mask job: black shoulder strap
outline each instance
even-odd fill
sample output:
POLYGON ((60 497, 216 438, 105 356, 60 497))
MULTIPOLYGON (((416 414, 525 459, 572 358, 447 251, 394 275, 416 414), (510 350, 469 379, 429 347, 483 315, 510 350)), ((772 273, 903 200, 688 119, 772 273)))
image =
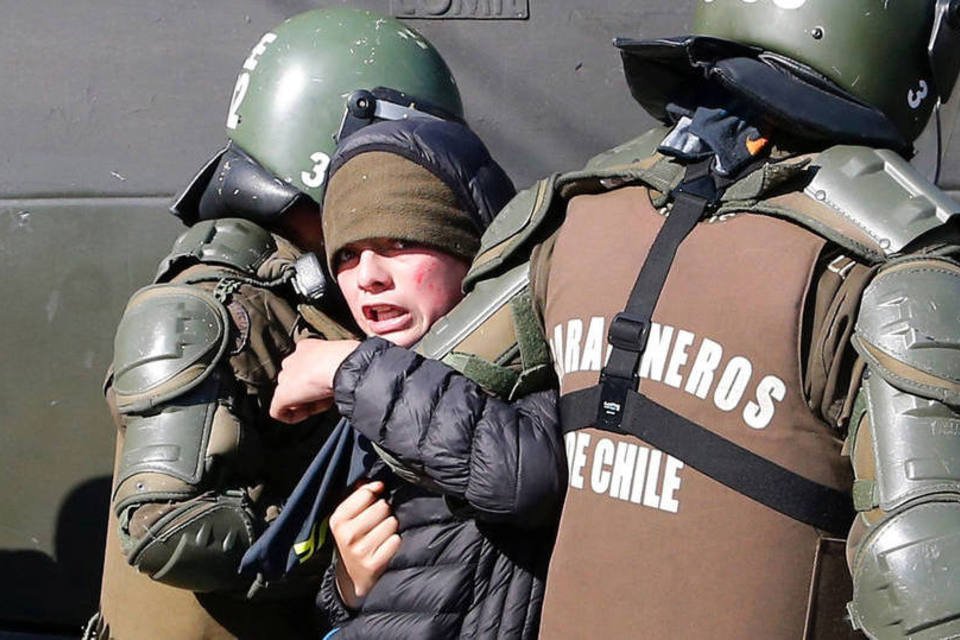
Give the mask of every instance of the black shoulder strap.
POLYGON ((612 347, 609 359, 601 373, 599 385, 564 395, 560 401, 560 411, 565 433, 592 426, 609 431, 629 433, 732 489, 766 506, 797 520, 834 534, 846 535, 853 518, 853 503, 849 495, 805 478, 743 448, 654 402, 637 391, 639 385, 638 366, 647 342, 652 316, 679 246, 720 194, 710 172, 712 157, 690 167, 683 182, 673 192, 674 204, 664 225, 655 239, 634 285, 624 311, 616 315, 607 334, 612 347))
POLYGON ((674 203, 664 224, 654 241, 632 289, 625 309, 615 316, 608 332, 608 341, 613 347, 607 363, 600 375, 601 397, 597 418, 598 426, 607 429, 615 429, 620 425, 626 392, 637 388, 639 381, 637 371, 641 356, 647 344, 652 316, 679 246, 717 197, 718 191, 710 172, 713 155, 689 168, 683 182, 673 191, 674 203))

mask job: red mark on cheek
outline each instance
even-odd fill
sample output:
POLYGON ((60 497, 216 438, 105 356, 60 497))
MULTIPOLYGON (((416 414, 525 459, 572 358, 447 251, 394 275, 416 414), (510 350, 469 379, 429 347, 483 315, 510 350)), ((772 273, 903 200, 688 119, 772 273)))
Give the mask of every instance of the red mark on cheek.
POLYGON ((417 269, 414 280, 417 287, 421 288, 424 282, 430 274, 432 270, 429 266, 424 266, 417 269))

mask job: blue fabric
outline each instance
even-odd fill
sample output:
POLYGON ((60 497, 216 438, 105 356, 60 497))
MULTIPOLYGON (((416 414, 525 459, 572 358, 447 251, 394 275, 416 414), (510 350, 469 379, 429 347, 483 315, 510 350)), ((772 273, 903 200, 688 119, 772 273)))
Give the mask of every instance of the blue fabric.
POLYGON ((667 107, 669 115, 676 121, 676 127, 660 146, 659 151, 664 154, 692 162, 703 159, 712 153, 717 157, 714 168, 718 174, 725 176, 734 175, 753 160, 747 142, 761 138, 760 131, 747 120, 739 115, 739 110, 720 108, 699 107, 692 111, 672 104, 667 107))
POLYGON ((280 515, 245 554, 241 562, 240 573, 261 573, 266 580, 277 580, 302 561, 306 560, 325 542, 326 520, 335 508, 347 495, 356 482, 370 473, 376 460, 369 441, 353 429, 346 420, 341 420, 316 456, 291 494, 280 515), (297 548, 301 543, 305 547, 298 555, 297 548))

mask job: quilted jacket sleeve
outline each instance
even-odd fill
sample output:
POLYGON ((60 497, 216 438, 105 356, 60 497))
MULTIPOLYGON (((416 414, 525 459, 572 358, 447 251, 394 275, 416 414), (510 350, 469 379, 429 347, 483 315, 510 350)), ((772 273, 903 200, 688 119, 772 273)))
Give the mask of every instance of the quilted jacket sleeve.
POLYGON ((477 384, 447 366, 375 337, 367 340, 342 364, 335 378, 335 396, 339 411, 363 434, 398 458, 404 464, 424 479, 424 484, 455 498, 465 500, 479 520, 508 522, 525 527, 536 527, 555 517, 561 504, 566 477, 555 390, 536 393, 509 404, 488 395, 477 384))

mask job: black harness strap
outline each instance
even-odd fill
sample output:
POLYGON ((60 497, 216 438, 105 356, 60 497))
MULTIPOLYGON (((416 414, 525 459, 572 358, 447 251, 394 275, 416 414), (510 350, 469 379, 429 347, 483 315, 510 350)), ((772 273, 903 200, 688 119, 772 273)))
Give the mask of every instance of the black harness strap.
POLYGON ((755 454, 662 406, 636 391, 639 385, 638 367, 647 343, 652 316, 680 244, 718 197, 718 190, 709 169, 713 161, 711 157, 690 167, 684 180, 673 192, 674 204, 666 221, 654 241, 631 292, 625 310, 614 317, 607 337, 612 349, 598 385, 565 395, 560 400, 561 419, 565 433, 593 426, 607 431, 629 433, 743 495, 792 518, 833 534, 846 535, 854 515, 852 499, 848 494, 812 481, 755 454))
POLYGON ((628 391, 636 389, 639 383, 637 369, 648 340, 652 315, 680 244, 695 226, 717 195, 717 190, 710 172, 713 156, 689 167, 684 181, 673 191, 674 204, 664 224, 655 239, 634 284, 625 309, 614 317, 608 332, 608 341, 613 347, 607 363, 600 375, 601 394, 597 422, 604 429, 615 429, 621 423, 623 406, 628 391))
MULTIPOLYGON (((796 520, 842 537, 847 534, 854 515, 853 501, 850 495, 803 477, 732 442, 677 414, 631 389, 627 395, 620 429, 606 429, 615 432, 626 432, 743 495, 796 520)), ((596 408, 601 389, 599 385, 564 395, 560 400, 560 414, 565 433, 596 425, 596 408)))

